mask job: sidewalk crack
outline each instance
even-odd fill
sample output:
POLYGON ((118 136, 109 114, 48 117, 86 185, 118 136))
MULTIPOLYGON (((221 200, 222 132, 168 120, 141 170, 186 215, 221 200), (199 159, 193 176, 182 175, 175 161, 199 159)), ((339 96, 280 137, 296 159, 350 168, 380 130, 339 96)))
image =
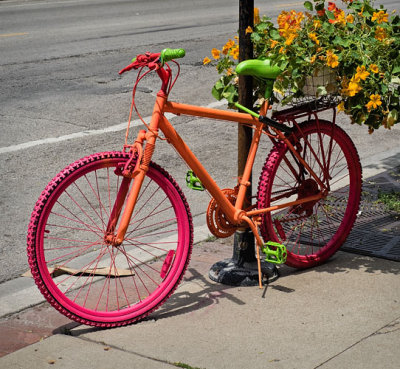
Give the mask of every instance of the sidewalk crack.
POLYGON ((325 361, 314 367, 314 369, 320 368, 324 365, 342 354, 356 346, 360 343, 374 336, 391 333, 400 330, 400 316, 399 316, 387 324, 367 336, 362 338, 356 342, 340 352, 334 355, 330 358, 325 361))
POLYGON ((137 352, 125 349, 122 348, 115 345, 105 343, 105 342, 93 340, 86 337, 82 337, 74 336, 74 337, 85 341, 88 342, 100 345, 104 347, 104 350, 108 351, 109 349, 118 350, 118 351, 138 356, 142 358, 169 365, 172 367, 176 367, 177 366, 173 363, 166 360, 160 359, 142 354, 137 352))

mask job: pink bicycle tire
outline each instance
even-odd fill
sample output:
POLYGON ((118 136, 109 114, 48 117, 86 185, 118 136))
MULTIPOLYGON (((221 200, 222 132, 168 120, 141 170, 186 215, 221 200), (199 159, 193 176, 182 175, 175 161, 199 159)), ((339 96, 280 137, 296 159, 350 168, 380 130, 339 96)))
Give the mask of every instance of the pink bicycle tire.
POLYGON ((182 279, 191 255, 193 240, 193 229, 191 213, 183 192, 169 174, 155 163, 151 163, 123 244, 117 247, 105 243, 105 231, 114 202, 123 179, 116 169, 123 167, 129 158, 128 154, 117 152, 105 152, 88 156, 68 166, 51 181, 39 197, 32 214, 27 237, 27 253, 33 277, 41 292, 51 305, 67 317, 80 323, 100 327, 112 327, 126 325, 142 319, 163 304, 174 291, 182 279))
MULTIPOLYGON (((312 120, 301 125, 302 133, 296 132, 292 138, 291 142, 301 148, 301 153, 307 163, 317 174, 322 181, 324 177, 318 161, 329 166, 329 180, 330 190, 327 197, 316 202, 298 206, 294 206, 263 215, 260 230, 264 240, 276 242, 286 245, 287 251, 287 265, 297 268, 308 268, 322 263, 331 257, 342 245, 351 231, 355 222, 360 203, 362 180, 361 166, 357 150, 348 135, 339 127, 323 120, 316 121, 312 120), (315 154, 304 143, 303 135, 309 140, 315 154)), ((311 195, 318 192, 318 185, 304 169, 300 172, 300 166, 286 145, 281 143, 274 147, 267 158, 260 176, 257 196, 259 208, 271 207, 281 201, 287 202, 311 195), (289 167, 295 168, 299 171, 294 173, 289 167)))

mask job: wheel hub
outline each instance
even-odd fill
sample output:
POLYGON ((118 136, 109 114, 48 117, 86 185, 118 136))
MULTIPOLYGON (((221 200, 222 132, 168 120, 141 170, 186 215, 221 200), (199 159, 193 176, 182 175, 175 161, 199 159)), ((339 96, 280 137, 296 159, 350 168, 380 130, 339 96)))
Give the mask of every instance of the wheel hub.
MULTIPOLYGON (((317 183, 314 179, 310 178, 305 180, 299 185, 298 190, 298 196, 297 200, 300 200, 310 196, 316 195, 320 193, 319 188, 317 183)), ((293 213, 298 214, 304 214, 308 216, 312 215, 314 206, 319 200, 315 200, 307 202, 297 205, 296 204, 293 208, 293 213)))

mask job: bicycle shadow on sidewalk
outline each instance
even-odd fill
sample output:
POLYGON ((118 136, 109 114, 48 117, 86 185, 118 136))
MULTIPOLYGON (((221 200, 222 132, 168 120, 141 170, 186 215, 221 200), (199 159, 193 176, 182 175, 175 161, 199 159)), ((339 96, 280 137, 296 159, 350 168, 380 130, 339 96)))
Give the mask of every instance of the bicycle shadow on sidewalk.
MULTIPOLYGON (((194 268, 189 267, 182 282, 177 289, 171 296, 159 309, 152 313, 147 317, 130 325, 140 324, 146 322, 159 320, 182 315, 188 314, 211 307, 218 304, 221 299, 227 299, 235 304, 242 305, 247 304, 228 292, 227 290, 238 287, 224 285, 215 283, 208 279, 208 277, 194 268)), ((102 330, 103 328, 81 326, 77 323, 72 322, 64 326, 57 328, 53 333, 59 333, 78 336, 102 330)))
POLYGON ((219 304, 220 299, 227 299, 231 302, 238 305, 245 305, 246 303, 235 296, 229 293, 229 289, 235 289, 239 287, 220 284, 211 281, 207 276, 193 268, 189 268, 187 272, 190 277, 185 279, 181 286, 177 290, 159 310, 147 318, 147 320, 157 320, 191 313, 219 304))

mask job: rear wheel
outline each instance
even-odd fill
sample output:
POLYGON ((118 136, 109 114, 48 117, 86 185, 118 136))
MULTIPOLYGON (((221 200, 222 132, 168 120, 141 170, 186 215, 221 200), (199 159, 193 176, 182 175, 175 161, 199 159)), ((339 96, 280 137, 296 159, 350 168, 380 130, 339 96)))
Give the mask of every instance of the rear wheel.
POLYGON ((119 152, 106 152, 86 157, 70 165, 56 176, 45 189, 39 199, 32 214, 28 235, 28 257, 33 276, 38 287, 51 305, 70 318, 84 324, 107 327, 129 324, 144 317, 164 303, 180 282, 188 264, 192 248, 193 234, 192 218, 186 199, 177 184, 165 170, 152 162, 148 171, 124 240, 121 246, 113 246, 106 240, 106 230, 113 207, 121 186, 130 186, 133 180, 122 177, 121 171, 130 155, 119 152))
MULTIPOLYGON (((327 121, 320 120, 307 122, 300 125, 303 135, 297 131, 293 137, 292 142, 305 161, 324 183, 329 183, 329 192, 327 196, 319 200, 297 205, 267 213, 262 216, 261 233, 265 241, 274 241, 285 245, 288 251, 287 262, 289 266, 300 268, 310 267, 322 263, 335 253, 343 243, 352 229, 359 207, 361 192, 361 167, 358 155, 355 147, 348 135, 339 127, 327 121)), ((270 153, 263 168, 260 178, 257 197, 258 201, 258 208, 270 207, 280 203, 298 200, 319 193, 319 186, 317 182, 307 171, 294 156, 285 144, 278 144, 270 153)))

